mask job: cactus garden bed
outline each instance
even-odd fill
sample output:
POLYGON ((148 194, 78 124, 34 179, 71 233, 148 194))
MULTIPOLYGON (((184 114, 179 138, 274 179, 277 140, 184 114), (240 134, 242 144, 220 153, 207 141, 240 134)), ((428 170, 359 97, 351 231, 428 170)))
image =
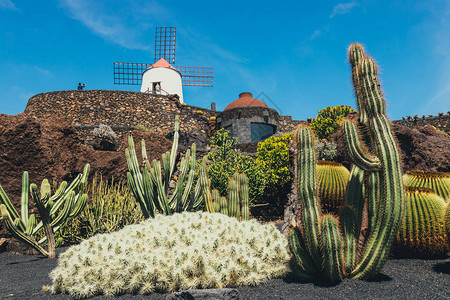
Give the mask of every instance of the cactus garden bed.
MULTIPOLYGON (((338 285, 330 286, 321 282, 299 283, 290 272, 284 278, 274 279, 257 286, 248 286, 236 288, 240 294, 240 299, 363 299, 448 299, 450 295, 450 255, 445 258, 432 260, 406 259, 389 259, 381 272, 373 281, 353 280, 345 280, 338 285)), ((0 254, 0 296, 4 299, 72 299, 69 295, 55 295, 42 291, 42 286, 52 284, 48 274, 57 266, 57 260, 47 259, 40 255, 15 255, 6 252, 0 254)), ((147 295, 123 295, 116 298, 120 299, 165 299, 167 294, 151 294, 147 295)), ((57 251, 57 256, 68 249, 60 247, 57 251)), ((97 296, 90 299, 108 299, 104 296, 97 296)))

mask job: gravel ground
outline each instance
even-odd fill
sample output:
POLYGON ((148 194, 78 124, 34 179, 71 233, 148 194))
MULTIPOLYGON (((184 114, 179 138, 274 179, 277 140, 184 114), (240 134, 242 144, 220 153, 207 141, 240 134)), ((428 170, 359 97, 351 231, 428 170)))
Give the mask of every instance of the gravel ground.
MULTIPOLYGON (((424 260, 414 259, 392 259, 388 260, 380 275, 373 281, 347 280, 337 285, 331 286, 320 282, 308 283, 299 283, 290 273, 284 279, 273 279, 264 284, 253 287, 242 287, 238 288, 242 299, 332 299, 450 299, 450 257, 448 256, 444 259, 424 260)), ((47 259, 41 256, 25 255, 15 255, 8 253, 0 253, 0 299, 72 299, 67 295, 54 295, 42 291, 42 286, 51 284, 48 274, 56 265, 57 259, 47 259)), ((123 299, 166 299, 164 294, 152 294, 147 296, 137 295, 124 295, 116 298, 123 299)), ((99 296, 90 299, 108 299, 99 296)), ((58 249, 59 254, 65 249, 58 249)))

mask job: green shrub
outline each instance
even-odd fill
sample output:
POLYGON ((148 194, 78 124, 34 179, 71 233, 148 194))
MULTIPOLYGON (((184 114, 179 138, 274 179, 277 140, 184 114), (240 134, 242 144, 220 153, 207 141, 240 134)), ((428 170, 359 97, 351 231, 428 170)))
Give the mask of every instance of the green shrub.
POLYGON ((289 258, 286 239, 273 224, 263 226, 254 220, 240 222, 236 219, 218 213, 194 212, 185 212, 168 216, 157 215, 138 224, 128 226, 117 232, 95 236, 90 239, 70 248, 60 256, 57 267, 50 274, 53 284, 49 289, 54 293, 67 293, 75 297, 88 297, 100 294, 110 296, 128 293, 137 293, 144 294, 156 292, 168 292, 196 288, 218 288, 260 284, 268 279, 284 275, 286 271, 285 265, 289 258))
POLYGON ((316 144, 316 153, 317 151, 318 160, 330 161, 334 161, 337 155, 337 145, 333 142, 329 142, 325 140, 321 140, 323 141, 317 141, 316 144))
POLYGON ((342 106, 327 107, 319 111, 317 117, 313 119, 313 120, 310 126, 316 136, 320 139, 324 139, 339 129, 339 125, 340 121, 344 119, 350 112, 356 112, 349 106, 340 105, 342 106))
POLYGON ((134 126, 134 130, 136 130, 146 132, 154 132, 154 129, 148 128, 145 126, 141 124, 138 124, 134 126))
POLYGON ((133 195, 126 182, 105 182, 102 177, 96 174, 88 188, 89 198, 91 200, 81 214, 68 223, 66 227, 61 231, 60 236, 64 244, 72 244, 80 242, 99 233, 110 233, 118 230, 129 224, 136 224, 144 219, 138 205, 133 196, 133 195))
POLYGON ((249 193, 249 198, 250 204, 258 203, 264 191, 265 183, 265 176, 259 164, 252 157, 244 155, 240 151, 233 149, 237 142, 236 139, 231 137, 228 130, 220 129, 216 133, 210 140, 210 145, 211 151, 206 155, 206 159, 208 170, 208 176, 211 181, 211 189, 218 189, 221 195, 227 195, 227 190, 228 184, 233 174, 237 172, 241 174, 243 173, 248 177, 249 193))
POLYGON ((283 186, 285 184, 290 181, 291 177, 290 171, 289 150, 289 144, 292 137, 292 133, 287 133, 281 136, 273 136, 258 144, 256 162, 262 169, 266 177, 266 186, 275 187, 283 186))

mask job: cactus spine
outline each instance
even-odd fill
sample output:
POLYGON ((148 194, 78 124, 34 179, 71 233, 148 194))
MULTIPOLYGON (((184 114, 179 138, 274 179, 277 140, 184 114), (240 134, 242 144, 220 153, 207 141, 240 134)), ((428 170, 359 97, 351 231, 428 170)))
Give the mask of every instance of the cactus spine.
POLYGON ((350 173, 342 164, 334 162, 324 161, 318 161, 317 167, 317 171, 319 190, 319 197, 321 200, 322 208, 330 212, 337 211, 344 205, 345 193, 350 173))
POLYGON ((423 254, 433 254, 446 253, 449 249, 447 245, 446 236, 444 226, 443 213, 447 205, 445 201, 431 190, 427 188, 411 187, 405 187, 406 197, 406 201, 405 212, 403 216, 402 224, 398 232, 396 241, 398 246, 423 254))
POLYGON ((301 208, 299 219, 299 228, 292 229, 289 233, 290 248, 294 255, 293 270, 301 279, 309 279, 321 274, 331 281, 340 281, 343 277, 358 278, 370 278, 377 274, 384 264, 400 224, 404 195, 399 155, 394 137, 385 114, 385 101, 382 95, 377 74, 377 67, 372 58, 366 56, 361 45, 353 44, 349 49, 349 58, 352 68, 352 76, 360 116, 359 125, 350 120, 344 121, 343 126, 348 152, 354 164, 346 191, 345 207, 341 209, 339 219, 332 215, 322 215, 320 210, 321 204, 318 196, 316 160, 312 131, 307 127, 300 127, 296 133, 297 153, 296 157, 298 169, 296 176, 297 191, 301 208), (368 235, 363 237, 360 230, 367 227, 368 235), (367 215, 368 221, 365 225, 363 215, 367 215))
POLYGON ((404 183, 407 186, 422 187, 432 189, 438 195, 444 199, 448 201, 450 198, 450 173, 446 172, 432 172, 420 171, 414 170, 416 171, 407 171, 403 177, 404 183))
POLYGON ((443 220, 445 232, 447 236, 447 241, 449 248, 450 246, 450 203, 448 203, 444 213, 443 220))
POLYGON ((51 258, 55 258, 55 241, 54 234, 58 232, 67 221, 77 216, 85 207, 87 203, 88 197, 84 192, 90 166, 86 163, 83 173, 78 175, 71 184, 67 187, 67 182, 62 182, 54 195, 52 196, 49 182, 46 178, 42 182, 40 192, 35 184, 29 184, 29 177, 28 172, 23 172, 22 183, 21 208, 21 214, 19 215, 13 206, 0 184, 0 211, 6 227, 13 236, 32 247, 43 255, 51 258), (33 200, 35 203, 40 215, 41 221, 36 224, 36 218, 34 214, 28 215, 29 195, 30 191, 33 200), (45 235, 41 240, 37 241, 36 238, 40 233, 44 229, 45 235), (48 251, 41 246, 47 241, 48 251))
POLYGON ((199 180, 201 187, 202 196, 205 201, 205 210, 211 213, 219 212, 228 216, 241 220, 249 220, 249 213, 248 180, 246 174, 240 174, 236 172, 233 176, 228 185, 228 197, 222 197, 217 189, 210 191, 210 181, 207 175, 206 166, 202 165, 199 172, 199 180))
POLYGON ((175 119, 174 130, 174 137, 171 151, 163 154, 162 159, 163 169, 161 169, 161 162, 153 160, 151 164, 148 160, 144 140, 141 141, 143 163, 141 169, 138 162, 133 139, 131 135, 128 137, 129 147, 125 151, 128 168, 127 179, 135 198, 138 202, 145 218, 154 218, 156 213, 167 215, 184 211, 189 211, 198 208, 202 201, 200 194, 200 184, 198 181, 194 186, 194 180, 196 168, 196 147, 194 143, 187 151, 185 157, 181 159, 179 170, 179 174, 172 194, 169 194, 169 184, 174 173, 178 149, 179 129, 179 119, 177 115, 175 119))

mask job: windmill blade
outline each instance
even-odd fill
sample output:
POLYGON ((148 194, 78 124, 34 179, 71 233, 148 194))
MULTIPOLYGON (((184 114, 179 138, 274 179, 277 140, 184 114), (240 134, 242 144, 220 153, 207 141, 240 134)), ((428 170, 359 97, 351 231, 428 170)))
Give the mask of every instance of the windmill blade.
POLYGON ((139 63, 120 63, 114 62, 113 65, 114 80, 114 84, 129 85, 141 85, 142 79, 142 75, 145 70, 151 66, 151 64, 139 63))
POLYGON ((182 75, 182 80, 183 86, 194 86, 213 87, 213 67, 197 67, 179 66, 175 67, 182 75))
POLYGON ((168 63, 175 64, 175 56, 176 34, 176 27, 156 27, 155 38, 155 62, 156 62, 163 57, 168 63))

